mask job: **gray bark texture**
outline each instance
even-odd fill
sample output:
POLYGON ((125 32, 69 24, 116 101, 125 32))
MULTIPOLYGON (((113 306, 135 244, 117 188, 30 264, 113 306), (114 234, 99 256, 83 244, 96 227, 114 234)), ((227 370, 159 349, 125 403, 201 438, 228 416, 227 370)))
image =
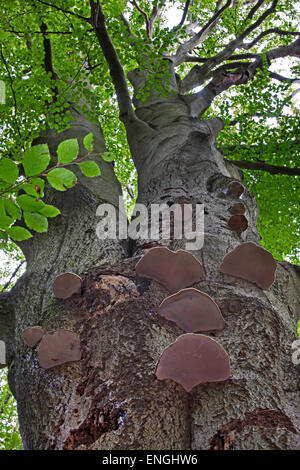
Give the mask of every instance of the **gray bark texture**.
MULTIPOLYGON (((291 344, 295 340, 300 281, 296 269, 288 263, 278 261, 275 282, 269 290, 263 291, 253 283, 221 273, 219 267, 225 255, 244 241, 261 242, 256 226, 257 208, 254 196, 246 189, 242 197, 249 226, 241 236, 230 229, 227 222, 230 216, 230 207, 239 200, 224 191, 230 182, 241 179, 241 171, 226 162, 215 146, 215 140, 222 127, 221 119, 201 120, 195 117, 188 101, 177 93, 161 98, 152 93, 145 102, 134 101, 136 118, 126 124, 128 140, 139 177, 138 202, 148 206, 153 203, 202 203, 205 207, 205 235, 203 249, 193 252, 203 265, 206 279, 192 286, 210 295, 218 304, 226 322, 226 328, 213 336, 226 350, 231 358, 232 375, 226 382, 201 384, 189 394, 179 385, 169 380, 156 380, 155 368, 163 350, 184 332, 180 328, 157 315, 158 306, 170 293, 156 282, 138 278, 134 266, 148 248, 162 243, 173 250, 184 248, 184 240, 139 240, 134 243, 117 240, 100 241, 95 234, 97 207, 102 201, 117 205, 121 190, 110 163, 102 163, 102 176, 91 180, 77 174, 80 183, 62 195, 48 188, 47 200, 61 209, 62 215, 51 221, 48 234, 39 234, 21 245, 27 260, 27 270, 5 300, 7 307, 0 310, 0 332, 5 317, 8 321, 5 336, 8 350, 9 384, 18 403, 20 426, 25 449, 152 449, 236 449, 300 449, 300 366, 293 365, 291 344), (60 328, 72 330, 80 336, 82 360, 45 370, 38 365, 36 348, 31 349, 24 344, 21 334, 25 327, 40 325, 48 332, 60 328), (83 278, 83 293, 68 300, 55 300, 51 290, 54 277, 66 271, 75 272, 83 278)), ((97 133, 97 148, 102 152, 105 147, 101 131, 74 108, 72 127, 59 135, 47 131, 40 139, 48 143, 54 155, 59 141, 75 136, 80 139, 89 132, 97 133)), ((139 77, 136 71, 130 78, 137 91, 139 86, 139 77)))

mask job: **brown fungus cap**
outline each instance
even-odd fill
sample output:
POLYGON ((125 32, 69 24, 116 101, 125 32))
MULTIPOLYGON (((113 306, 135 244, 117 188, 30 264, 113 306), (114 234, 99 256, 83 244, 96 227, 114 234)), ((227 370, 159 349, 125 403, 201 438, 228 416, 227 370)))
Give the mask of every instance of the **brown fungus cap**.
POLYGON ((261 288, 265 290, 269 288, 273 284, 276 267, 276 262, 270 252, 252 242, 246 242, 248 243, 243 243, 225 256, 220 267, 220 272, 227 274, 251 281, 257 284, 261 288))
POLYGON ((45 333, 45 332, 42 327, 38 326, 34 326, 26 329, 22 332, 22 336, 25 343, 30 347, 34 347, 42 338, 45 333))
POLYGON ((237 202, 239 203, 234 204, 230 209, 231 214, 235 215, 236 214, 244 214, 246 210, 246 209, 243 203, 237 202))
POLYGON ((158 314, 165 318, 174 322, 182 329, 187 332, 224 330, 225 322, 218 306, 210 296, 194 288, 190 288, 188 289, 184 289, 173 295, 168 297, 163 301, 158 310, 158 314))
POLYGON ((154 247, 145 254, 136 265, 136 271, 139 276, 157 281, 165 287, 171 292, 176 292, 182 288, 190 286, 196 282, 204 279, 204 271, 202 266, 196 258, 189 252, 182 250, 174 252, 165 247, 154 247))
POLYGON ((248 227, 248 221, 246 217, 242 214, 234 214, 236 215, 232 215, 228 221, 228 224, 230 228, 238 233, 241 233, 245 231, 248 227))
POLYGON ((240 197, 244 192, 245 188, 243 184, 237 181, 234 181, 230 183, 228 187, 228 194, 235 195, 233 196, 240 197))
POLYGON ((156 376, 159 380, 170 379, 182 385, 185 390, 189 392, 197 385, 202 383, 223 381, 229 378, 231 374, 230 367, 230 358, 224 349, 219 343, 207 336, 199 334, 188 333, 181 336, 173 343, 164 350, 157 366, 156 371, 156 376))
POLYGON ((55 280, 53 284, 53 291, 56 298, 61 299, 65 299, 69 298, 74 294, 80 294, 81 292, 82 281, 80 277, 73 273, 65 273, 58 276, 55 280))
POLYGON ((46 369, 69 362, 78 361, 81 359, 80 341, 78 335, 71 331, 61 329, 44 335, 38 349, 38 360, 41 367, 46 369))

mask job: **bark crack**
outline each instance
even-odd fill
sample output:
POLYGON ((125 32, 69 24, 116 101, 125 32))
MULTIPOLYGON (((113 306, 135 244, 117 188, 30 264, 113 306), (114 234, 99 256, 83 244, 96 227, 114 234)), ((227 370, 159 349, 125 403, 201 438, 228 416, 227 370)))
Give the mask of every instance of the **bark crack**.
POLYGON ((296 431, 290 418, 280 411, 267 409, 256 409, 250 412, 246 412, 243 420, 234 419, 227 424, 221 427, 210 440, 210 450, 233 450, 235 443, 238 434, 242 432, 244 428, 251 426, 263 428, 281 428, 293 433, 296 434, 296 431))
POLYGON ((96 395, 91 408, 86 418, 80 426, 76 429, 71 430, 69 436, 64 445, 63 450, 73 450, 82 445, 89 447, 102 436, 101 435, 108 432, 115 431, 119 428, 125 413, 121 408, 116 407, 112 404, 102 406, 97 402, 102 398, 96 395))

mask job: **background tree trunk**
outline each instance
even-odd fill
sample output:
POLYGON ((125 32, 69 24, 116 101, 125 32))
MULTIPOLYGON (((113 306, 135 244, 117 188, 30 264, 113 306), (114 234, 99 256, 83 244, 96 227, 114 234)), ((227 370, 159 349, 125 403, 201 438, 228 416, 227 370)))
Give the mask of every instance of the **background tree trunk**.
MULTIPOLYGON (((237 169, 227 167, 222 156, 215 147, 215 139, 222 126, 220 119, 201 121, 192 116, 188 103, 180 95, 172 94, 165 98, 158 98, 152 94, 145 103, 135 102, 137 119, 126 123, 129 144, 138 171, 139 185, 138 201, 148 206, 153 203, 203 203, 205 207, 205 238, 203 249, 192 253, 202 262, 206 279, 193 286, 210 295, 219 305, 226 322, 225 330, 214 334, 215 339, 229 352, 233 375, 225 382, 199 385, 189 395, 175 382, 156 380, 155 368, 163 349, 184 332, 180 328, 156 315, 158 307, 169 293, 159 284, 139 278, 135 272, 135 264, 148 247, 163 243, 173 250, 184 248, 184 240, 122 242, 118 240, 100 242, 95 234, 97 205, 102 201, 117 205, 121 191, 111 164, 102 163, 102 177, 90 180, 78 175, 79 185, 63 194, 48 190, 48 200, 61 208, 62 216, 50 222, 49 232, 22 244, 28 265, 27 271, 13 290, 8 303, 13 319, 8 342, 9 382, 18 404, 21 431, 25 449, 300 449, 299 367, 291 363, 291 344, 296 339, 297 299, 299 292, 299 275, 289 263, 277 263, 276 279, 269 291, 263 291, 254 284, 220 273, 219 267, 225 254, 244 241, 260 242, 256 227, 257 209, 254 196, 246 190, 243 196, 249 227, 241 236, 231 230, 227 223, 230 208, 238 199, 224 192, 230 182, 240 177, 237 169), (79 334, 83 353, 81 361, 44 370, 39 366, 35 349, 28 348, 20 337, 25 327, 39 325, 48 331, 60 328, 70 329, 79 334), (54 278, 65 270, 80 274, 84 280, 83 293, 65 301, 54 300, 51 291, 54 278)), ((75 119, 70 129, 59 135, 49 132, 40 137, 55 149, 61 140, 75 136, 81 138, 89 132, 97 132, 94 126, 74 110, 75 119)), ((104 151, 104 141, 98 128, 97 149, 104 151)), ((131 76, 137 90, 137 77, 131 76)))

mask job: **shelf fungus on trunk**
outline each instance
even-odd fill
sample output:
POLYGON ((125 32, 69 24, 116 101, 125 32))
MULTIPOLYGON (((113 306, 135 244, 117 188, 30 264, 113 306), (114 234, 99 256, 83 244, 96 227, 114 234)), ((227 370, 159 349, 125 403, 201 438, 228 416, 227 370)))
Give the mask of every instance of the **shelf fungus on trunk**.
POLYGON ((189 252, 182 250, 174 252, 165 247, 154 247, 149 250, 139 261, 136 266, 136 271, 139 276, 157 281, 165 287, 171 292, 176 292, 179 290, 192 285, 196 282, 200 281, 204 279, 204 269, 198 260, 189 252))
POLYGON ((248 221, 246 217, 242 214, 236 214, 234 215, 233 215, 229 218, 228 223, 229 227, 234 231, 235 231, 240 234, 245 231, 248 227, 248 221))
POLYGON ((245 189, 244 185, 238 181, 234 181, 229 184, 227 189, 227 193, 234 196, 239 197, 244 193, 245 189))
POLYGON ((81 357, 80 341, 78 335, 72 331, 66 330, 56 330, 56 331, 45 334, 42 339, 38 349, 38 360, 41 367, 45 369, 51 368, 55 366, 70 362, 79 361, 81 357))
POLYGON ((246 209, 243 203, 237 202, 239 203, 237 203, 230 207, 230 210, 231 214, 235 215, 236 214, 244 214, 246 210, 246 209))
POLYGON ((167 319, 176 323, 181 328, 188 333, 200 331, 208 331, 223 330, 225 326, 225 321, 218 306, 209 295, 194 288, 187 288, 189 289, 184 289, 175 294, 168 297, 163 301, 158 310, 158 314, 167 319))
POLYGON ((247 242, 241 244, 225 256, 219 270, 223 273, 234 276, 256 283, 261 289, 266 290, 273 284, 275 275, 276 265, 276 261, 270 252, 252 242, 247 242))
POLYGON ((230 363, 230 359, 227 353, 219 343, 206 335, 187 333, 177 338, 177 340, 166 348, 163 352, 156 368, 156 376, 159 380, 170 379, 182 385, 185 390, 189 392, 196 386, 202 383, 225 381, 231 376, 230 363))
POLYGON ((0 341, 0 368, 6 366, 6 349, 5 342, 1 340, 0 341))
POLYGON ((70 298, 74 294, 80 294, 82 287, 82 281, 80 277, 76 274, 67 272, 58 276, 55 280, 53 284, 53 291, 56 298, 61 299, 66 299, 70 298))
POLYGON ((45 332, 42 327, 38 326, 32 326, 34 327, 29 327, 25 329, 22 333, 22 337, 24 341, 29 347, 33 347, 37 345, 37 344, 42 338, 45 333, 45 332))

